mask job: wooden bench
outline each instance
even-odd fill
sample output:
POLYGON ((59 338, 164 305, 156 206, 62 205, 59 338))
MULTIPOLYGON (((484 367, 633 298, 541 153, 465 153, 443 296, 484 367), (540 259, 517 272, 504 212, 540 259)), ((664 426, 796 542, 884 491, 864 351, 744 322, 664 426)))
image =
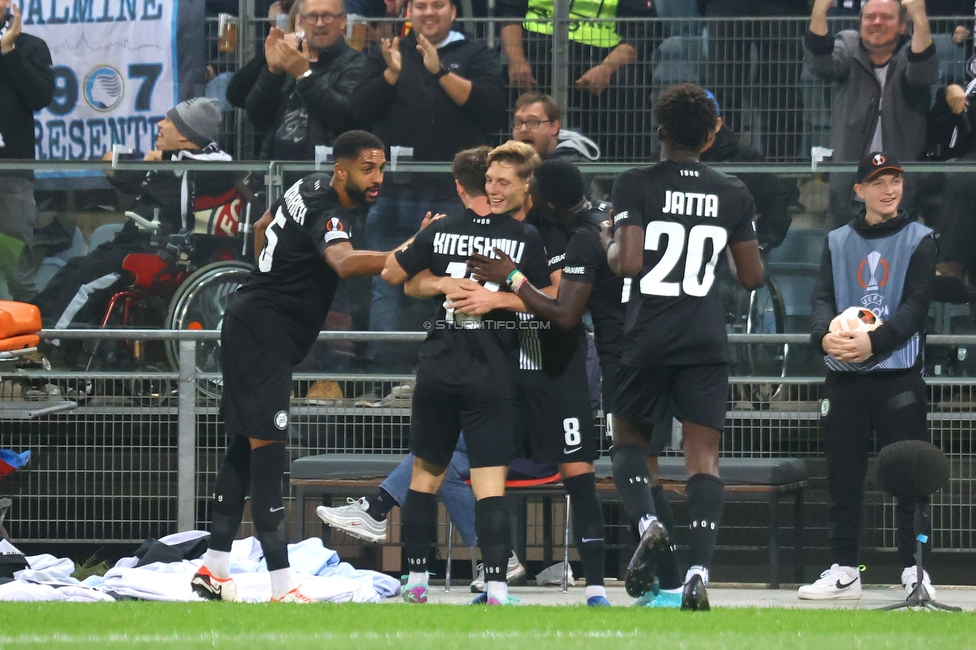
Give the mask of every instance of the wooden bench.
MULTIPOLYGON (((721 458, 721 470, 727 502, 767 500, 769 516, 769 586, 779 589, 780 549, 781 529, 779 507, 785 495, 793 496, 794 581, 803 582, 803 494, 810 475, 806 462, 795 458, 721 458)), ((331 505, 333 497, 341 495, 360 496, 374 489, 402 460, 403 456, 384 454, 326 454, 306 457, 293 461, 291 468, 291 485, 295 490, 298 511, 296 521, 299 538, 304 536, 306 498, 320 496, 324 505, 331 505)), ((553 555, 552 499, 565 497, 561 482, 517 490, 513 495, 521 504, 514 534, 524 558, 524 535, 525 505, 529 499, 541 499, 543 503, 543 544, 544 562, 551 563, 553 555)), ((686 477, 683 457, 666 457, 659 460, 659 473, 665 488, 679 496, 683 495, 686 477)), ((596 462, 597 488, 602 501, 617 502, 609 458, 601 458, 596 462)))

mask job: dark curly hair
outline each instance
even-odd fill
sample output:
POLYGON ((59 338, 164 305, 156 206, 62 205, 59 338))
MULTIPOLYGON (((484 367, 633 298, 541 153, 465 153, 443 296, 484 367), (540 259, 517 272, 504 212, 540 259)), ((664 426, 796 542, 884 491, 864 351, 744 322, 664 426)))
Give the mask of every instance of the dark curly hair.
POLYGON ((667 136, 678 146, 698 152, 715 129, 718 117, 715 101, 708 97, 705 90, 693 84, 685 83, 670 87, 664 91, 654 108, 654 117, 667 136))

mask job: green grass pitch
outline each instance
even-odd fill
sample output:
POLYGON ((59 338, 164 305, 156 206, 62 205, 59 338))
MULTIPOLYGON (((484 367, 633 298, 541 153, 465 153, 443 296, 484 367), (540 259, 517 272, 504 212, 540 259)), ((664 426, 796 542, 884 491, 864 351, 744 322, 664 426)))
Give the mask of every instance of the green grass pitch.
POLYGON ((976 617, 973 613, 883 612, 848 610, 718 609, 705 613, 625 608, 607 608, 518 606, 494 608, 447 605, 264 604, 127 602, 90 604, 0 602, 0 648, 61 647, 193 648, 197 647, 272 648, 352 648, 368 650, 387 648, 465 649, 469 648, 516 649, 616 648, 707 649, 712 648, 811 649, 939 648, 943 650, 973 647, 976 641, 976 617))

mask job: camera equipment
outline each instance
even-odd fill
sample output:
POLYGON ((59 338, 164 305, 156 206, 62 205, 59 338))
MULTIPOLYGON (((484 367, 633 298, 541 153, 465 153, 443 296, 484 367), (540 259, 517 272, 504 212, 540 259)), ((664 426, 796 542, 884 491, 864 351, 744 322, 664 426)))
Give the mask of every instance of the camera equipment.
POLYGON ((915 607, 937 610, 960 611, 958 607, 947 606, 930 599, 923 583, 922 553, 924 543, 928 541, 930 498, 932 494, 947 487, 949 483, 949 465, 944 453, 938 448, 927 442, 916 440, 907 440, 894 443, 883 448, 878 456, 878 476, 886 492, 899 499, 916 500, 914 530, 916 537, 916 586, 905 602, 879 608, 885 610, 915 607))

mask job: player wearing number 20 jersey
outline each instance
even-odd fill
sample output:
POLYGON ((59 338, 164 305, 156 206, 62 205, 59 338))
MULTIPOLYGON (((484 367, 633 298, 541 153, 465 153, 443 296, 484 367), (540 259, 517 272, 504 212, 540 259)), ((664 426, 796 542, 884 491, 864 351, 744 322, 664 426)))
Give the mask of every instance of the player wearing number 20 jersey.
POLYGON ((664 161, 651 167, 631 170, 620 175, 613 186, 614 230, 627 225, 636 225, 644 229, 643 267, 632 281, 624 327, 622 364, 639 367, 721 363, 729 362, 724 312, 715 294, 715 268, 727 245, 755 239, 753 199, 744 184, 735 178, 721 173, 700 162, 686 163, 664 161))
MULTIPOLYGON (((704 90, 688 83, 666 89, 653 110, 660 127, 662 162, 649 168, 628 171, 618 178, 613 190, 614 222, 603 234, 609 265, 619 275, 632 278, 624 327, 623 348, 614 401, 613 458, 614 481, 625 508, 642 533, 641 541, 625 572, 625 587, 632 596, 646 595, 652 589, 658 562, 670 547, 667 528, 658 519, 658 501, 647 484, 656 478, 648 474, 647 453, 654 426, 672 412, 682 423, 688 478, 686 485, 690 564, 680 596, 682 609, 708 610, 706 585, 723 506, 723 487, 719 477, 719 446, 725 417, 728 382, 728 360, 725 318, 715 293, 715 266, 728 247, 735 263, 739 280, 747 289, 761 286, 764 277, 753 225, 753 199, 742 183, 699 162, 700 152, 717 129, 716 105, 704 90)), ((661 575, 661 595, 651 606, 677 606, 678 588, 665 585, 661 575)))

